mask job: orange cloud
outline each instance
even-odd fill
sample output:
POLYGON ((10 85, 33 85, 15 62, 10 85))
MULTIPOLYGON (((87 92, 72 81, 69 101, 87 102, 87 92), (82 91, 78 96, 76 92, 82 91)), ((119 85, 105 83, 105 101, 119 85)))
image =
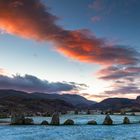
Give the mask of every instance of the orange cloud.
POLYGON ((84 62, 94 63, 106 65, 119 64, 132 64, 136 62, 138 58, 135 58, 135 51, 131 49, 123 48, 122 48, 118 46, 110 46, 104 39, 96 38, 98 37, 91 35, 90 31, 84 30, 67 30, 57 25, 56 22, 57 17, 50 13, 47 7, 39 0, 0 0, 0 28, 11 34, 19 36, 26 38, 33 39, 39 41, 50 41, 54 43, 56 50, 65 55, 76 60, 84 62))
POLYGON ((133 64, 137 62, 137 58, 135 58, 135 51, 131 49, 128 49, 122 48, 119 46, 111 46, 107 44, 105 40, 101 39, 98 38, 90 34, 91 33, 87 30, 77 30, 73 31, 69 31, 69 33, 66 37, 65 35, 62 40, 57 40, 56 49, 60 52, 71 58, 84 62, 94 63, 99 64, 105 65, 120 64, 133 64))
POLYGON ((8 33, 20 36, 26 38, 28 38, 38 40, 50 40, 56 36, 58 36, 56 35, 62 31, 62 29, 57 25, 55 25, 55 21, 57 18, 57 17, 47 12, 44 5, 38 0, 1 0, 0 3, 0 28, 1 28, 7 31, 8 33))

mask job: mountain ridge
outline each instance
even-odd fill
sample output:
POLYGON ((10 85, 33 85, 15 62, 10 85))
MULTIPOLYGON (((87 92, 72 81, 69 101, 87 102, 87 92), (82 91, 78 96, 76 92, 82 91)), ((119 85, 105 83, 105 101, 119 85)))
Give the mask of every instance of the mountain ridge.
POLYGON ((63 110, 65 112, 71 110, 77 110, 75 109, 83 110, 81 109, 86 110, 88 109, 93 110, 100 110, 104 111, 106 110, 119 111, 123 109, 130 109, 136 111, 140 111, 140 96, 136 96, 138 97, 136 99, 120 98, 108 98, 98 103, 93 101, 88 100, 82 96, 75 94, 58 94, 38 93, 39 92, 28 93, 23 91, 9 90, 0 90, 0 109, 3 110, 10 110, 7 108, 11 108, 11 106, 15 106, 15 110, 16 108, 20 110, 22 108, 23 111, 28 112, 42 111, 43 112, 52 112, 56 110, 61 111, 63 110))
POLYGON ((137 101, 138 99, 137 100, 138 96, 136 99, 122 98, 109 98, 105 99, 102 101, 93 105, 91 108, 103 110, 112 110, 116 111, 129 108, 129 109, 134 110, 139 110, 140 112, 140 100, 139 102, 137 101))

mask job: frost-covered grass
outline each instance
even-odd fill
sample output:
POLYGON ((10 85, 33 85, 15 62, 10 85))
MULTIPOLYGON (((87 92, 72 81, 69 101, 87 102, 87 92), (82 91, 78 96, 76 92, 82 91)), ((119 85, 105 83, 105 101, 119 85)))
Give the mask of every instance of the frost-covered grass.
POLYGON ((140 125, 133 124, 131 125, 125 125, 105 126, 100 125, 96 126, 82 125, 68 126, 0 126, 0 140, 139 140, 140 136, 140 125))
MULTIPOLYGON (((43 126, 39 125, 27 126, 0 126, 0 140, 140 140, 140 124, 119 125, 108 126, 100 125, 95 126, 87 125, 83 125, 86 124, 88 120, 96 120, 98 124, 102 123, 105 116, 101 115, 64 115, 66 116, 61 116, 61 123, 65 122, 63 121, 69 118, 74 120, 77 125, 71 126, 43 126)), ((111 116, 114 121, 116 124, 121 123, 124 116, 120 116, 114 115, 115 116, 111 116)), ((40 123, 42 120, 46 120, 50 121, 50 118, 42 117, 35 117, 34 119, 36 123, 40 123)), ((128 116, 132 122, 135 122, 140 120, 140 116, 128 116)))

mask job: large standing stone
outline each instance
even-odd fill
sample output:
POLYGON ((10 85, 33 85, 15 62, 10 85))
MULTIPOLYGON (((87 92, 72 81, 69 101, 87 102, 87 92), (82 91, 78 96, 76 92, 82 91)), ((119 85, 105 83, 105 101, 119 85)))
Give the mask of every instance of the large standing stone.
POLYGON ((113 122, 110 116, 108 115, 106 115, 106 116, 103 123, 105 125, 112 125, 113 123, 113 122))
POLYGON ((29 125, 33 124, 33 119, 29 118, 25 118, 24 115, 14 115, 13 117, 12 115, 11 121, 11 125, 29 125))
POLYGON ((14 125, 20 125, 24 124, 25 117, 23 116, 25 115, 13 115, 11 118, 11 124, 14 125))
POLYGON ((69 119, 65 121, 64 124, 65 125, 74 125, 74 121, 70 119, 69 119))
POLYGON ((97 125, 97 122, 95 120, 91 120, 90 122, 89 120, 87 124, 90 125, 97 125))
POLYGON ((124 117, 123 124, 130 124, 130 121, 128 117, 124 117))
POLYGON ((51 125, 59 125, 60 123, 59 114, 60 113, 56 112, 52 115, 51 125))

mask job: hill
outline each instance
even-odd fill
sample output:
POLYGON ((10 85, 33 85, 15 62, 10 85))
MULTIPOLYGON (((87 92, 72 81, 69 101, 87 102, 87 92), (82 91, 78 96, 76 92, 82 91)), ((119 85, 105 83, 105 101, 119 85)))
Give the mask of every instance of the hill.
POLYGON ((73 110, 74 108, 74 106, 73 105, 66 102, 62 100, 54 99, 47 99, 39 98, 30 94, 29 94, 25 92, 18 91, 12 90, 0 90, 0 113, 10 114, 10 113, 14 112, 19 113, 23 113, 23 112, 27 114, 35 114, 39 112, 42 113, 46 113, 51 114, 55 111, 59 111, 63 113, 66 113, 67 110, 73 110))
POLYGON ((117 111, 123 109, 129 109, 134 111, 139 110, 140 112, 140 102, 136 101, 139 99, 135 99, 121 98, 110 98, 106 99, 102 101, 99 103, 93 105, 92 108, 96 109, 105 110, 112 110, 117 111))
POLYGON ((39 98, 48 99, 57 99, 62 100, 70 104, 71 104, 77 108, 87 108, 96 103, 95 101, 88 100, 85 98, 79 95, 73 94, 60 94, 62 95, 58 94, 52 94, 38 93, 32 93, 32 95, 39 98))

